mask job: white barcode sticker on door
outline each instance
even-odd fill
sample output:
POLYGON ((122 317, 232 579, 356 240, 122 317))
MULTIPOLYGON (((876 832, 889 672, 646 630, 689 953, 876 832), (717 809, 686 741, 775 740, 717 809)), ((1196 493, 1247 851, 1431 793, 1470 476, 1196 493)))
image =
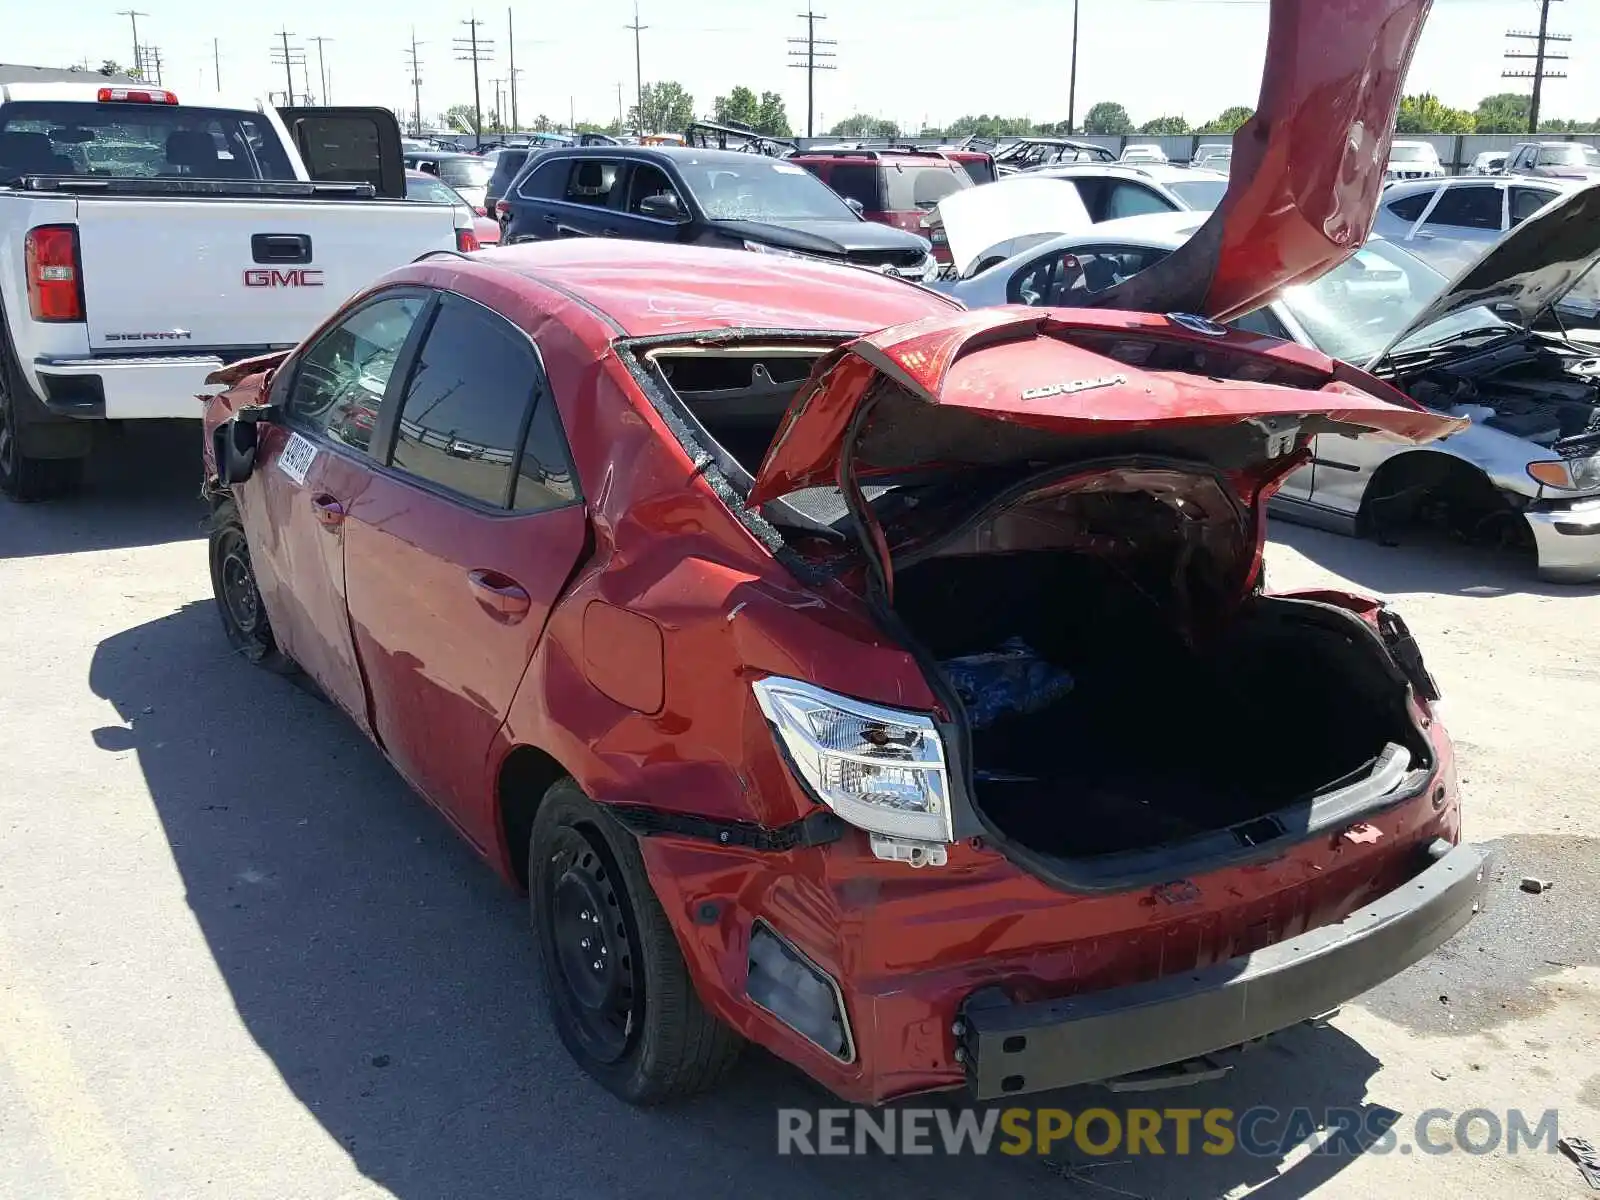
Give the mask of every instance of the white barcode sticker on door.
POLYGON ((278 467, 295 482, 304 485, 307 474, 318 452, 316 445, 298 433, 292 433, 277 460, 278 467))

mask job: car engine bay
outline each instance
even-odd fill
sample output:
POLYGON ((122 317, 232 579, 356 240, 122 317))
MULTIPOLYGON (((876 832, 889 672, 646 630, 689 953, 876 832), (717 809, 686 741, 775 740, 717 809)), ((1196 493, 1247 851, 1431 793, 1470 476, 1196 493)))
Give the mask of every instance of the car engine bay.
POLYGON ((1472 420, 1561 453, 1600 445, 1600 348, 1588 348, 1545 334, 1529 334, 1396 377, 1394 382, 1427 408, 1472 420))

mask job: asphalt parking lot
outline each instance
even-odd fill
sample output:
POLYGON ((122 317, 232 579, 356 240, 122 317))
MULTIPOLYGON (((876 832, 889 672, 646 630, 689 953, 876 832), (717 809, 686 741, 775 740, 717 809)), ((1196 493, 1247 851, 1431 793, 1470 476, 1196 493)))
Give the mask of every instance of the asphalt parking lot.
MULTIPOLYGON (((1537 1151, 1193 1157, 777 1157, 776 1109, 827 1107, 829 1098, 789 1068, 751 1052, 722 1092, 688 1107, 643 1113, 625 1107, 577 1072, 542 1015, 524 909, 336 713, 301 689, 231 658, 210 601, 192 431, 140 428, 97 458, 90 492, 59 507, 0 507, 0 715, 7 735, 0 747, 0 1197, 79 1198, 614 1197, 1132 1197, 1449 1195, 1522 1199, 1590 1194, 1571 1162, 1537 1151)), ((1435 545, 1386 548, 1289 527, 1277 529, 1269 566, 1276 589, 1339 582, 1397 598, 1443 688, 1461 759, 1470 841, 1499 843, 1505 857, 1493 908, 1438 955, 1348 1006, 1328 1029, 1298 1029, 1245 1055, 1231 1076, 1154 1103, 1356 1109, 1408 1129, 1424 1109, 1558 1112, 1561 1131, 1600 1141, 1600 751, 1600 589, 1547 586, 1469 549, 1435 545), (1517 889, 1524 874, 1556 881, 1542 896, 1517 889)), ((1104 1091, 1037 1099, 1077 1110, 1107 1100, 1104 1091)))

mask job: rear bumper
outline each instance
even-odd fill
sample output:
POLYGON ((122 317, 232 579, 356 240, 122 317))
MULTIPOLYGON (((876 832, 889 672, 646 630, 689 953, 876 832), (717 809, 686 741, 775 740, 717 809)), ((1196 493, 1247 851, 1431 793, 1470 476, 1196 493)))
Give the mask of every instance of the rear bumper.
POLYGON ((1236 1046, 1327 1012, 1421 960, 1463 928, 1485 903, 1493 855, 1476 847, 1439 845, 1440 857, 1419 874, 1344 920, 1194 973, 1048 1001, 986 1004, 974 997, 961 1012, 961 1045, 970 1088, 982 1100, 1100 1081, 1179 1062, 1236 1046))
POLYGON ((104 357, 35 359, 32 364, 39 400, 55 416, 76 419, 122 419, 201 418, 203 411, 198 395, 217 389, 204 384, 205 376, 226 364, 217 354, 172 356, 104 357))
POLYGON ((1593 499, 1558 508, 1526 510, 1524 515, 1532 532, 1536 547, 1539 573, 1545 579, 1560 582, 1589 582, 1600 578, 1600 499, 1593 499))

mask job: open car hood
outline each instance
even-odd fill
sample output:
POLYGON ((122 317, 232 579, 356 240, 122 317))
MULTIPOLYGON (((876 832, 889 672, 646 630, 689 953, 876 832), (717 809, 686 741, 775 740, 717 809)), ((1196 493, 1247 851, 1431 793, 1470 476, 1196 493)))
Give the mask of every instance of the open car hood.
POLYGON ((942 223, 956 271, 963 279, 978 262, 991 257, 1006 258, 1027 248, 1028 243, 1087 229, 1093 224, 1076 187, 1069 181, 1047 177, 1011 176, 1001 186, 994 184, 964 189, 947 195, 936 207, 937 219, 942 223))
POLYGON ((1284 287, 1316 278, 1351 255, 1369 234, 1382 188, 1402 86, 1431 0, 1272 0, 1266 62, 1256 114, 1234 134, 1228 187, 1222 202, 1196 234, 1171 256, 1091 298, 1092 306, 1151 312, 1192 312, 1227 321, 1264 305, 1284 287))
POLYGON ((1389 356, 1396 345, 1443 318, 1475 306, 1510 306, 1524 328, 1530 328, 1566 297, 1600 259, 1600 183, 1568 194, 1521 223, 1477 260, 1462 271, 1368 364, 1370 370, 1389 356))
POLYGON ((754 507, 810 487, 840 486, 849 501, 862 483, 915 473, 1000 469, 1025 474, 1045 464, 1156 454, 1196 461, 1238 476, 1266 479, 1304 461, 1304 448, 1317 432, 1372 432, 1392 440, 1424 441, 1458 432, 1468 422, 1429 413, 1383 382, 1301 346, 1222 328, 1194 318, 1011 306, 940 315, 857 338, 823 357, 795 397, 756 477, 747 503, 754 507))

